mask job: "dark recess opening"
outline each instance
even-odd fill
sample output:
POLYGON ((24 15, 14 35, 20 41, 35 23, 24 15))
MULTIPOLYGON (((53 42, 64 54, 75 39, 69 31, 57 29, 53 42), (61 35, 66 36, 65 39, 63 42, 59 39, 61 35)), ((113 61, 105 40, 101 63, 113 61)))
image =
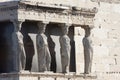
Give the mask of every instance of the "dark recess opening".
POLYGON ((31 71, 32 66, 32 62, 34 54, 35 54, 34 45, 32 40, 30 36, 29 37, 29 33, 33 33, 36 34, 37 33, 37 29, 36 24, 38 23, 34 22, 25 22, 22 24, 22 28, 21 31, 23 35, 23 39, 24 47, 26 55, 26 65, 25 70, 27 70, 31 71))
POLYGON ((0 22, 0 73, 5 73, 12 72, 14 69, 13 63, 14 65, 13 61, 13 58, 14 54, 12 52, 12 33, 14 28, 12 23, 8 22, 0 22))

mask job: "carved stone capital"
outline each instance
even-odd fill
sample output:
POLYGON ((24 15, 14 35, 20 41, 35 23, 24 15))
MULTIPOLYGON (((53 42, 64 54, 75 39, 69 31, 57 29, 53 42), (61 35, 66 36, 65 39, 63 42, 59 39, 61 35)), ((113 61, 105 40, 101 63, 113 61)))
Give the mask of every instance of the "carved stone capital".
POLYGON ((94 25, 89 25, 89 28, 92 29, 94 28, 94 25))
POLYGON ((25 20, 21 20, 11 19, 10 21, 12 22, 15 28, 15 32, 17 30, 21 30, 22 24, 25 20))
POLYGON ((69 28, 72 24, 67 23, 63 23, 61 24, 57 24, 61 27, 64 27, 69 28))
POLYGON ((39 30, 40 35, 41 34, 45 32, 46 27, 49 22, 43 21, 45 22, 38 22, 38 25, 37 23, 39 30))
POLYGON ((86 29, 84 30, 89 29, 90 30, 94 28, 94 25, 87 25, 85 26, 81 26, 81 28, 86 29))
POLYGON ((49 24, 49 21, 42 21, 41 23, 45 24, 49 24))
POLYGON ((9 20, 15 25, 13 26, 18 26, 16 25, 20 26, 25 20, 22 20, 13 19, 9 20))
POLYGON ((38 22, 38 24, 37 24, 39 28, 42 27, 46 27, 48 23, 49 25, 49 22, 47 21, 41 21, 43 22, 38 22))
POLYGON ((64 24, 59 24, 60 28, 61 26, 62 33, 63 35, 67 35, 69 30, 69 26, 70 28, 71 24, 62 23, 64 24))

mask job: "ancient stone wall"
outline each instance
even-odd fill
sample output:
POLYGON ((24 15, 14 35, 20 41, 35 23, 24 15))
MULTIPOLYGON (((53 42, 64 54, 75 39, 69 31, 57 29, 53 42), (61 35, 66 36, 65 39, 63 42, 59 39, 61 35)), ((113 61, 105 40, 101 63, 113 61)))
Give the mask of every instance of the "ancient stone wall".
POLYGON ((119 12, 120 7, 120 4, 116 4, 112 3, 114 4, 104 3, 100 3, 98 9, 98 13, 96 14, 95 21, 95 27, 93 31, 94 47, 94 59, 93 61, 95 62, 94 67, 96 64, 96 70, 94 71, 98 71, 102 72, 102 71, 106 72, 104 71, 113 72, 119 71, 119 67, 120 65, 119 61, 120 61, 118 58, 120 57, 119 52, 120 47, 119 43, 120 39, 119 33, 120 27, 119 29, 120 23, 119 24, 120 20, 120 18, 119 20, 120 16, 119 17, 120 11, 119 12))
MULTIPOLYGON (((96 74, 97 74, 98 80, 114 80, 112 79, 119 80, 120 78, 120 69, 119 71, 120 63, 120 46, 119 41, 120 43, 120 27, 119 29, 120 23, 120 4, 112 3, 106 3, 101 0, 101 2, 96 2, 88 0, 75 1, 65 0, 64 2, 60 0, 54 1, 56 0, 47 1, 49 0, 44 0, 44 2, 49 2, 53 3, 53 2, 57 3, 62 4, 62 3, 68 5, 70 4, 74 6, 85 7, 96 7, 98 8, 98 12, 95 17, 94 20, 94 29, 92 30, 93 46, 94 50, 92 72, 96 74)), ((76 48, 77 52, 76 53, 80 55, 76 57, 80 58, 78 59, 76 63, 80 63, 76 66, 79 68, 77 72, 80 73, 78 72, 82 73, 84 69, 84 60, 83 53, 82 40, 84 36, 84 31, 81 27, 77 27, 76 29, 75 27, 75 40, 78 44, 75 45, 77 46, 76 48)))

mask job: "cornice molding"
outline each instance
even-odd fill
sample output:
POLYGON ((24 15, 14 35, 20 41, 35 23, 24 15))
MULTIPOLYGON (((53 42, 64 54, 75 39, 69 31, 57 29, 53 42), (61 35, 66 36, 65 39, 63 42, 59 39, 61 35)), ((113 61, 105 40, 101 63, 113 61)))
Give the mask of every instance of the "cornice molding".
MULTIPOLYGON (((84 8, 76 7, 64 6, 67 8, 59 7, 57 5, 57 9, 56 7, 49 7, 48 4, 46 8, 46 6, 32 5, 21 2, 10 2, 8 5, 3 6, 5 5, 1 5, 0 8, 1 14, 0 12, 0 17, 3 17, 0 20, 1 21, 2 19, 6 19, 8 20, 13 19, 24 20, 28 20, 43 21, 48 21, 60 23, 67 23, 71 24, 84 25, 89 25, 93 24, 93 19, 95 15, 97 12, 97 8, 93 7, 95 8, 84 8), (6 15, 8 16, 5 16, 6 15)), ((54 6, 56 6, 55 4, 54 6)))

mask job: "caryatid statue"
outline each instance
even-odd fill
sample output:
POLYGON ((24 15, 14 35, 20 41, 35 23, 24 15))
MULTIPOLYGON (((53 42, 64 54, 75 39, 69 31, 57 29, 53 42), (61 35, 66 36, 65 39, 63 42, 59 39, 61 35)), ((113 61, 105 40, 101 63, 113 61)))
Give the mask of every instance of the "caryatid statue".
POLYGON ((85 28, 84 26, 85 34, 85 35, 83 39, 84 55, 85 66, 84 69, 84 73, 87 74, 91 73, 92 62, 93 56, 93 51, 92 44, 91 35, 91 31, 92 27, 86 26, 85 28))
POLYGON ((38 66, 39 72, 50 71, 51 57, 48 46, 47 38, 45 34, 44 34, 47 24, 48 23, 38 22, 39 32, 36 37, 37 53, 38 55, 38 66))
POLYGON ((62 69, 62 73, 70 72, 69 71, 70 57, 71 46, 70 45, 70 40, 67 34, 68 34, 68 30, 70 25, 68 24, 62 24, 60 25, 62 30, 62 34, 59 39, 60 43, 60 49, 61 57, 62 69))
POLYGON ((15 59, 14 63, 15 65, 14 66, 16 67, 16 71, 20 71, 25 70, 26 60, 26 56, 24 48, 23 40, 23 36, 21 32, 20 32, 22 25, 23 21, 12 20, 12 21, 14 25, 14 31, 12 35, 13 46, 13 50, 16 55, 15 56, 16 61, 15 59))

